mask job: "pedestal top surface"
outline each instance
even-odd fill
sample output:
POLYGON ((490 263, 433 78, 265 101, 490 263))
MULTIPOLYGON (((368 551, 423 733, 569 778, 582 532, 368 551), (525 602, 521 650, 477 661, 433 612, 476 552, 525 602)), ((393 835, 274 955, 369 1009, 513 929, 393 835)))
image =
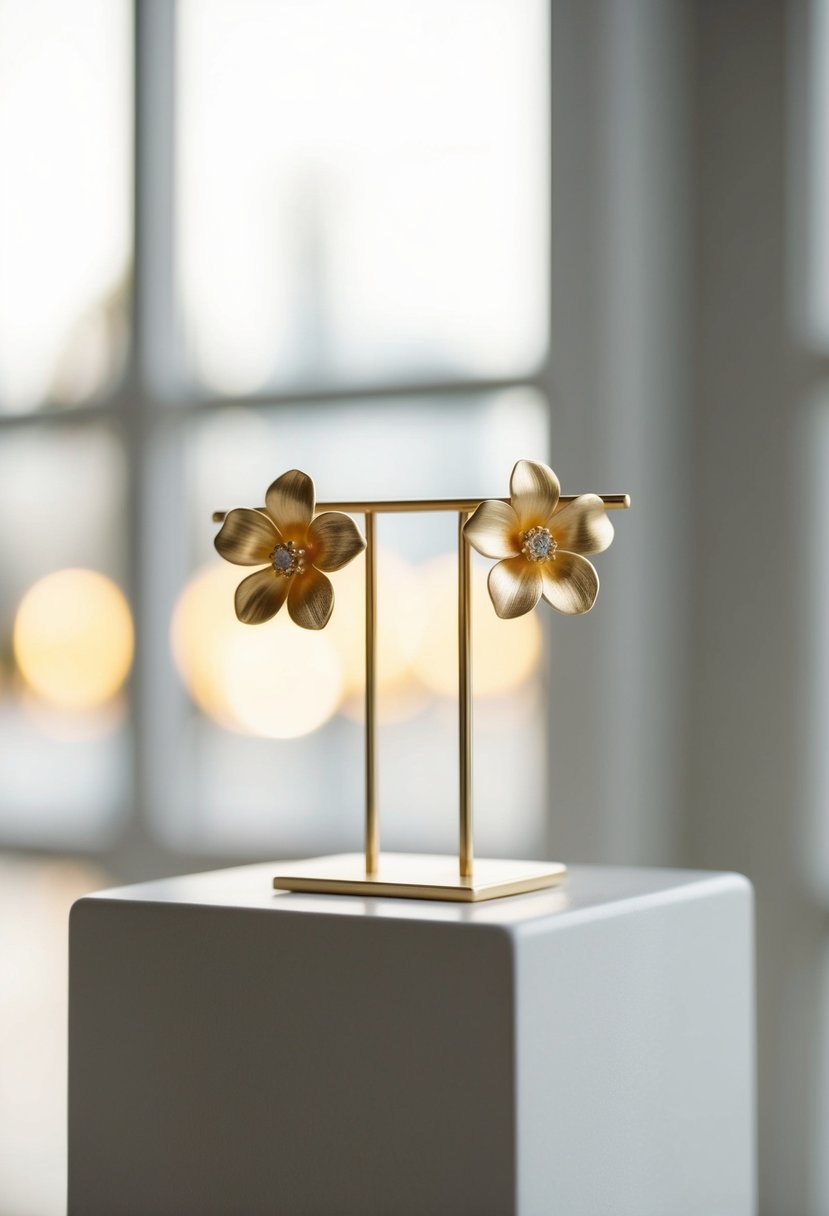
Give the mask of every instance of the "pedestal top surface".
POLYGON ((283 914, 304 914, 492 926, 517 930, 544 921, 547 928, 572 924, 574 920, 591 920, 678 900, 708 897, 717 891, 744 890, 750 885, 744 877, 732 873, 584 865, 569 866, 565 881, 554 889, 510 896, 475 905, 411 899, 305 894, 272 890, 275 862, 270 862, 147 882, 93 893, 79 902, 106 901, 205 907, 224 907, 283 914))

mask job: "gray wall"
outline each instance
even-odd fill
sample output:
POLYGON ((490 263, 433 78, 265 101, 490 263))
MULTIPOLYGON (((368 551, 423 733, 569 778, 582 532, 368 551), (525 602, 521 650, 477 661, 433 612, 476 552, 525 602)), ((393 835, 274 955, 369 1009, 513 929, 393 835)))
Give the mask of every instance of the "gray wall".
POLYGON ((808 580, 799 541, 798 415, 804 407, 788 306, 791 262, 787 209, 796 192, 787 175, 795 132, 790 121, 787 67, 797 70, 789 40, 795 5, 731 3, 694 5, 695 42, 693 159, 694 257, 692 333, 694 374, 693 451, 696 486, 692 563, 688 748, 686 758, 685 857, 696 866, 730 866, 750 873, 757 890, 761 1168, 764 1211, 785 1216, 829 1211, 829 1194, 820 1195, 813 1184, 815 1158, 828 1150, 827 1129, 814 1123, 820 1016, 818 982, 826 916, 809 900, 799 862, 803 824, 798 781, 800 702, 806 695, 811 666, 799 663, 798 634, 808 580))
MULTIPOLYGON (((810 253, 803 233, 810 4, 776 0, 557 0, 553 5, 554 350, 551 366, 555 450, 565 448, 575 479, 631 490, 634 505, 603 565, 603 602, 590 629, 554 656, 554 688, 567 690, 553 717, 554 852, 579 859, 679 864, 747 872, 757 891, 761 1196, 767 1216, 829 1214, 826 1013, 822 981, 826 912, 807 873, 829 869, 815 853, 814 812, 822 820, 825 800, 803 763, 808 707, 817 703, 814 581, 809 572, 826 550, 814 502, 804 459, 811 399, 829 364, 801 348, 795 328, 810 253), (581 675, 602 665, 603 683, 581 675)), ((811 734, 820 752, 822 730, 811 715, 811 734)))

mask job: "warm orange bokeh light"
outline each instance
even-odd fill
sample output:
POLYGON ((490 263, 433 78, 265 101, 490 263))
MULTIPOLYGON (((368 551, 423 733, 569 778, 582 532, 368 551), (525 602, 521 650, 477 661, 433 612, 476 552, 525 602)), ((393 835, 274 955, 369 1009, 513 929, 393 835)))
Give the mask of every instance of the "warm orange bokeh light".
MULTIPOLYGON (((262 626, 242 626, 235 617, 233 601, 239 570, 211 563, 195 573, 182 591, 173 614, 171 640, 174 659, 189 692, 201 710, 224 728, 264 737, 293 738, 311 733, 326 723, 338 710, 360 716, 364 683, 364 568, 360 561, 336 574, 335 609, 326 630, 316 633, 297 629, 284 611, 262 626)), ((416 569, 393 553, 378 551, 378 678, 381 718, 394 721, 415 712, 432 696, 457 696, 457 636, 456 559, 451 553, 416 569)), ((535 615, 504 622, 494 614, 486 588, 486 569, 475 569, 473 575, 473 676, 475 697, 498 697, 521 685, 537 666, 541 650, 541 630, 535 615)))
MULTIPOLYGON (((541 651, 541 629, 535 613, 513 620, 503 620, 497 617, 488 594, 486 568, 473 565, 472 578, 472 662, 473 693, 476 698, 494 697, 508 693, 522 684, 537 666, 541 651)), ((458 691, 457 656, 457 557, 448 553, 425 566, 419 574, 421 611, 428 621, 413 663, 417 675, 432 692, 442 696, 455 697, 458 691)))
MULTIPOLYGON (((408 717, 422 707, 429 696, 413 673, 413 663, 425 622, 420 593, 419 570, 394 553, 383 548, 377 548, 377 677, 380 721, 398 721, 408 717)), ((365 648, 364 644, 365 568, 361 560, 337 574, 335 610, 326 631, 331 637, 342 665, 345 689, 344 714, 362 720, 363 706, 365 648)))
POLYGON ((235 616, 232 599, 240 576, 237 568, 210 564, 194 574, 181 593, 173 615, 171 640, 174 657, 187 689, 201 710, 225 728, 270 738, 294 738, 308 734, 325 724, 339 708, 343 687, 341 665, 331 640, 323 633, 313 633, 296 628, 284 612, 262 626, 241 625, 235 616))
POLYGON ((200 709, 222 725, 232 729, 237 728, 227 702, 221 666, 214 658, 222 653, 236 628, 241 628, 233 612, 233 597, 238 580, 238 573, 224 565, 211 564, 193 574, 179 595, 171 621, 171 645, 174 659, 185 686, 200 709))
POLYGON ((13 646, 17 666, 28 687, 47 704, 65 710, 88 711, 106 704, 122 687, 131 667, 134 649, 134 633, 130 609, 124 594, 109 578, 95 571, 84 569, 66 569, 51 573, 33 585, 20 602, 14 623, 13 646))

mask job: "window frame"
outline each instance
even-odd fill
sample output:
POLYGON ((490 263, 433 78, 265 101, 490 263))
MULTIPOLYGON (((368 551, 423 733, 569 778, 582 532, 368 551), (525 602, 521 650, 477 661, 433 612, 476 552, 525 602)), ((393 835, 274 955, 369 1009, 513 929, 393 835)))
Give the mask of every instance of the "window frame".
POLYGON ((329 403, 442 396, 461 399, 506 389, 531 388, 549 402, 552 377, 548 352, 541 365, 524 376, 491 378, 412 379, 237 397, 213 395, 182 384, 176 366, 176 325, 174 266, 177 6, 173 0, 133 0, 133 92, 132 273, 130 277, 130 338, 122 380, 106 398, 61 413, 0 416, 0 436, 5 428, 110 422, 123 441, 127 476, 125 521, 127 562, 126 591, 132 608, 136 637, 134 662, 127 688, 131 745, 127 814, 99 850, 47 845, 28 846, 0 838, 0 848, 13 852, 91 857, 119 879, 238 863, 245 858, 210 849, 174 847, 160 837, 153 809, 164 795, 165 775, 160 770, 156 733, 154 647, 167 638, 169 625, 154 593, 153 554, 146 538, 171 506, 168 490, 174 469, 158 467, 166 447, 167 460, 180 445, 187 427, 196 417, 238 406, 277 411, 329 403))

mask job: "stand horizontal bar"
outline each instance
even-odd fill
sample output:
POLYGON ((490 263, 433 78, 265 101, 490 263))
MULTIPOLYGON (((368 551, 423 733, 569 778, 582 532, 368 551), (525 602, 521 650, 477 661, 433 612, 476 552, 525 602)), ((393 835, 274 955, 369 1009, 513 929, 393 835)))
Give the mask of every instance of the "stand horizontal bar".
MULTIPOLYGON (((472 512, 484 501, 489 499, 475 498, 477 499, 433 499, 324 502, 316 504, 316 511, 339 511, 347 513, 362 513, 369 512, 377 514, 436 512, 472 512)), ((630 496, 625 493, 599 495, 608 510, 621 510, 630 508, 630 496)), ((560 495, 559 504, 563 507, 575 500, 580 495, 560 495)), ((213 522, 222 523, 226 517, 227 511, 215 511, 212 516, 213 522)), ((493 500, 507 503, 511 500, 507 497, 493 500)), ((264 506, 256 509, 264 511, 264 506)))

